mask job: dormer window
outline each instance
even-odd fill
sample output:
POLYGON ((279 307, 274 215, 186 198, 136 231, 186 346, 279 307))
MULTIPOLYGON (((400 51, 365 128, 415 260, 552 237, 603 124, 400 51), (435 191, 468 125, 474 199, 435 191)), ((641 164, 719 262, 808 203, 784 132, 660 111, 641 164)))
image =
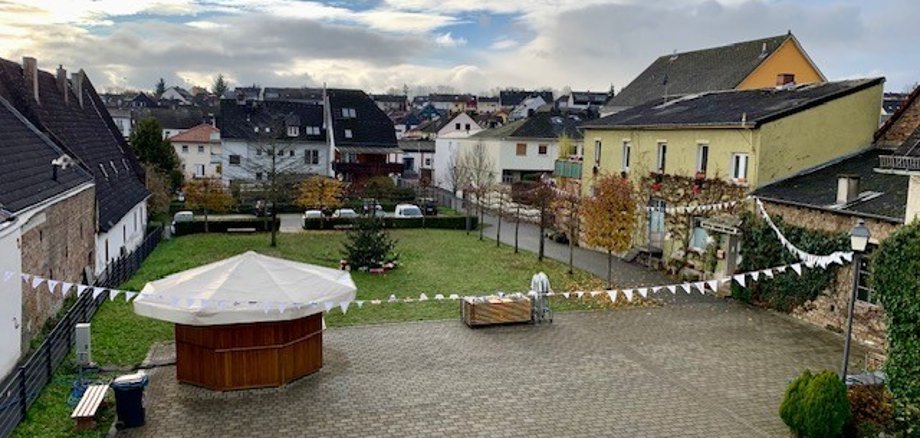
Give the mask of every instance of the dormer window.
POLYGON ((306 129, 306 134, 309 135, 320 135, 320 127, 318 126, 307 126, 306 129))
POLYGON ((118 170, 113 161, 110 160, 110 166, 115 174, 117 175, 118 174, 118 170))
POLYGON ((356 116, 356 110, 353 108, 343 108, 341 109, 342 117, 345 118, 355 118, 356 116))
POLYGON ((109 176, 103 164, 101 163, 98 164, 98 165, 105 178, 107 179, 109 176))
POLYGON ((344 133, 345 138, 349 138, 349 139, 353 137, 353 134, 351 129, 346 129, 345 128, 344 133))
POLYGON ((287 129, 287 135, 290 137, 297 137, 300 135, 300 131, 298 126, 288 126, 287 129))

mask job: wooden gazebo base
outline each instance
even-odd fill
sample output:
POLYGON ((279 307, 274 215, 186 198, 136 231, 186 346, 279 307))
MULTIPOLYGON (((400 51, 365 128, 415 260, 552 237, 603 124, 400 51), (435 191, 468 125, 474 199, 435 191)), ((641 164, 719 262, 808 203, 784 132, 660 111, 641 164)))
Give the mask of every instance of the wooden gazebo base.
POLYGON ((322 366, 322 314, 315 314, 300 319, 285 321, 209 326, 175 325, 177 378, 181 382, 220 391, 281 386, 319 370, 322 366))

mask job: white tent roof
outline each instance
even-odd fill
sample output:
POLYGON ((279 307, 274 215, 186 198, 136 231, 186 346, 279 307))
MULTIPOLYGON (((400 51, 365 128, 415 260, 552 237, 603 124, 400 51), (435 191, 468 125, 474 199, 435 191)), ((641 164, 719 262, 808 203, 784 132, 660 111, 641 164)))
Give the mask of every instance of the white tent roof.
POLYGON ((233 257, 171 275, 158 281, 147 283, 134 303, 134 311, 140 315, 181 324, 194 325, 215 325, 290 320, 321 312, 355 298, 356 289, 349 272, 271 257, 251 251, 233 257))

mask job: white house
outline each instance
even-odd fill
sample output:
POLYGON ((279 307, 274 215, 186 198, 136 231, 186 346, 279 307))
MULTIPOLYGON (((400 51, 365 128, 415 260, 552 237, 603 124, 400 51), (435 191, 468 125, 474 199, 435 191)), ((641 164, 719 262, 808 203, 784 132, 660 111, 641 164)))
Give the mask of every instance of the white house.
POLYGON ((569 109, 584 110, 590 108, 600 108, 605 104, 609 96, 608 93, 596 92, 581 92, 573 91, 565 97, 559 105, 560 109, 569 109))
POLYGON ((187 91, 177 86, 173 86, 166 89, 164 93, 160 97, 161 100, 165 100, 174 101, 181 105, 190 105, 192 102, 192 98, 191 94, 187 91))
POLYGON ((524 99, 520 104, 513 109, 509 115, 509 119, 513 121, 527 118, 537 111, 537 109, 547 104, 547 102, 541 95, 536 95, 524 99))
POLYGON ((499 111, 501 108, 500 101, 500 97, 495 97, 479 96, 477 99, 477 105, 476 110, 480 113, 493 113, 499 111))
POLYGON ((220 131, 215 127, 209 124, 202 124, 169 138, 177 155, 182 163, 181 167, 187 179, 206 177, 211 178, 220 177, 221 171, 221 157, 222 153, 220 131))
POLYGON ((536 177, 542 173, 553 172, 559 152, 560 137, 565 136, 576 145, 581 142, 581 135, 576 128, 578 119, 547 113, 538 113, 530 117, 493 129, 484 130, 468 137, 436 142, 436 185, 449 190, 450 182, 447 177, 450 173, 448 167, 457 164, 465 155, 477 153, 479 144, 493 167, 494 182, 510 183, 536 177))

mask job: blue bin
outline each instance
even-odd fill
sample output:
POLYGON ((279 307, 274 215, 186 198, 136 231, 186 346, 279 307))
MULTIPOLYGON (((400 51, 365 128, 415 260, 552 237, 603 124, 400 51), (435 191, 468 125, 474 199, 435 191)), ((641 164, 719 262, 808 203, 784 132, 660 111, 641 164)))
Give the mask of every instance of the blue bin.
POLYGON ((145 425, 144 389, 148 384, 148 378, 146 374, 141 373, 127 375, 121 376, 115 379, 110 385, 115 395, 117 419, 116 428, 119 429, 139 427, 145 425))

